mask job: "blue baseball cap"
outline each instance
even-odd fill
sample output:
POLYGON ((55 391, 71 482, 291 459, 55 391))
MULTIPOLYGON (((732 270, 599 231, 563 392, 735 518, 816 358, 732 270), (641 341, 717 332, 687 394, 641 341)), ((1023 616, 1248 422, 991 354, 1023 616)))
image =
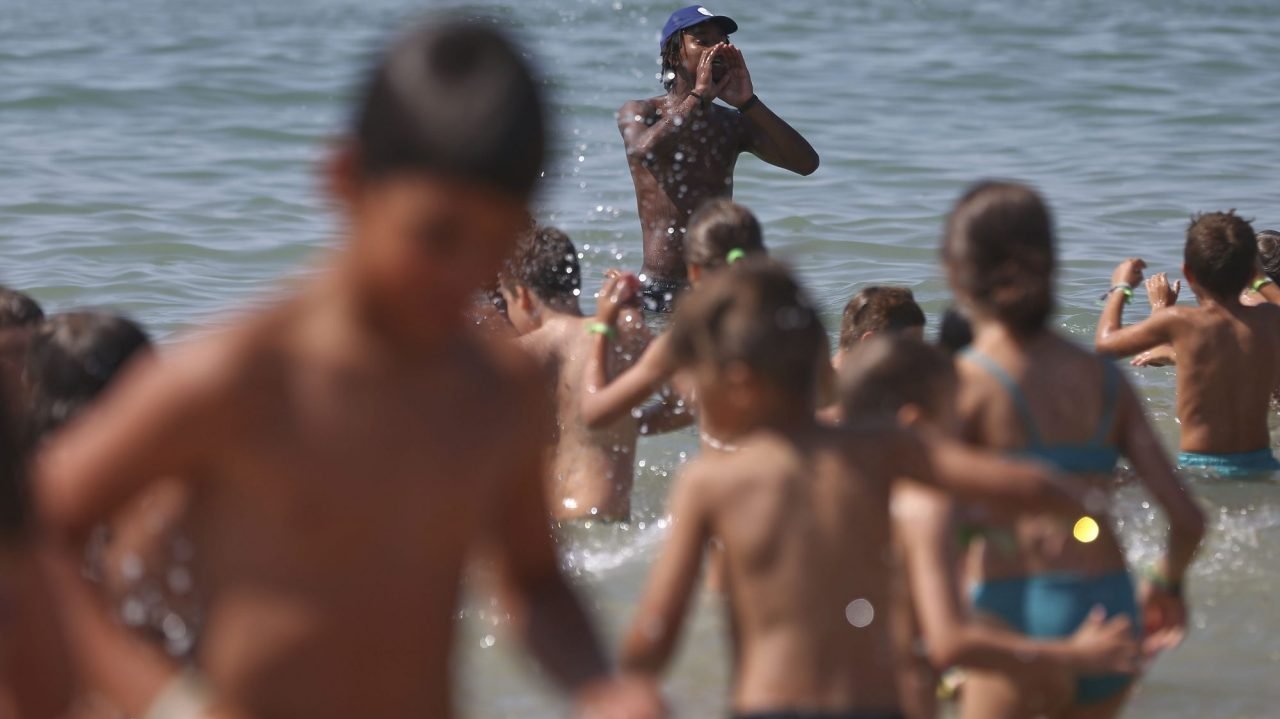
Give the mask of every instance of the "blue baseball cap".
POLYGON ((729 17, 715 14, 703 6, 693 5, 675 11, 669 18, 664 27, 660 44, 660 48, 664 47, 670 38, 677 33, 688 28, 710 21, 714 21, 720 24, 726 34, 732 34, 738 30, 738 24, 729 17))

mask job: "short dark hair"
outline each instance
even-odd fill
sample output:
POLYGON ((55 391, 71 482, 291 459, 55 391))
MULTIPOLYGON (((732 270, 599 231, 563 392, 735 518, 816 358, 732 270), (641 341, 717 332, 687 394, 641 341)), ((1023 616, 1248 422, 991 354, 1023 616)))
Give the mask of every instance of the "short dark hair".
POLYGON ((689 219, 684 244, 685 263, 706 269, 722 267, 730 263, 730 252, 741 251, 742 257, 766 253, 760 224, 754 214, 747 208, 726 198, 715 198, 702 203, 689 219))
POLYGON ((922 327, 926 324, 925 314, 917 303, 911 290, 903 287, 871 286, 862 289, 849 300, 843 311, 839 342, 841 350, 850 350, 867 332, 893 332, 911 328, 922 327))
POLYGON ((846 418, 894 416, 905 405, 916 405, 927 415, 936 415, 941 409, 943 399, 954 393, 957 385, 957 374, 953 360, 942 350, 920 340, 900 335, 880 335, 860 344, 841 365, 839 375, 839 394, 842 408, 846 418))
POLYGON ((1274 282, 1280 283, 1280 232, 1268 229, 1257 232, 1257 242, 1260 261, 1265 274, 1274 282))
POLYGON ((1027 186, 1010 182, 985 181, 972 186, 959 200, 948 217, 943 244, 943 256, 948 265, 954 289, 978 311, 994 318, 1016 334, 1027 335, 1042 330, 1054 310, 1053 281, 1056 265, 1051 214, 1040 195, 1027 186))
POLYGON ((972 325, 966 313, 960 308, 954 306, 947 309, 940 323, 938 342, 939 347, 949 354, 954 355, 968 348, 972 343, 974 338, 972 325))
POLYGON ((1229 211, 1199 214, 1192 219, 1187 229, 1184 259, 1188 270, 1198 285, 1216 297, 1231 297, 1242 291, 1254 276, 1258 257, 1257 238, 1249 222, 1229 211))
POLYGON ((803 289, 783 265, 765 258, 752 258, 737 263, 711 278, 688 296, 677 311, 671 332, 671 350, 677 366, 686 367, 708 364, 721 368, 733 363, 742 363, 769 383, 797 397, 814 397, 817 378, 817 369, 826 347, 826 336, 820 318, 803 289))
POLYGON ((358 165, 363 176, 372 180, 403 172, 419 172, 456 177, 527 199, 542 169, 546 139, 544 111, 537 80, 518 49, 496 23, 447 12, 432 15, 392 43, 371 72, 354 115, 352 133, 358 144, 358 165))
POLYGON ((661 65, 661 81, 665 90, 670 91, 674 85, 676 69, 681 65, 681 54, 684 35, 684 31, 682 30, 673 34, 662 46, 660 55, 661 65))
POLYGON ((45 315, 39 303, 26 294, 0 285, 0 329, 31 326, 43 321, 45 315))
POLYGON ((503 266, 500 280, 510 289, 520 285, 526 288, 542 301, 557 301, 570 300, 580 295, 581 275, 578 253, 571 239, 562 231, 553 227, 537 227, 518 243, 515 251, 503 266))
POLYGON ((27 448, 34 448, 43 438, 78 415, 112 382, 125 364, 141 352, 151 348, 150 338, 139 325, 124 317, 104 312, 82 311, 55 314, 33 331, 27 351, 25 370, 29 393, 25 433, 27 448))

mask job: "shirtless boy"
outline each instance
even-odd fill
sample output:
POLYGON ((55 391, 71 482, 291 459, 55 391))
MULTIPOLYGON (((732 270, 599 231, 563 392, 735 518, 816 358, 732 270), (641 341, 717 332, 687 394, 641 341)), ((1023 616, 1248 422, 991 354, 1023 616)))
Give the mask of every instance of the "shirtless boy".
MULTIPOLYGON (((1177 407, 1181 428, 1179 464, 1184 467, 1206 469, 1227 477, 1253 476, 1280 470, 1280 464, 1272 454, 1268 421, 1271 395, 1280 383, 1280 308, 1270 303, 1248 308, 1240 302, 1240 295, 1260 273, 1256 237, 1249 223, 1230 212, 1199 215, 1187 229, 1183 274, 1200 305, 1196 307, 1170 305, 1137 324, 1122 328, 1122 311, 1143 277, 1144 261, 1134 258, 1121 263, 1113 273, 1111 290, 1096 332, 1097 351, 1117 357, 1128 357, 1169 343, 1177 359, 1177 407)), ((1278 290, 1265 282, 1258 286, 1264 293, 1278 290)))
POLYGON ((895 476, 916 476, 922 481, 972 487, 1005 476, 1042 488, 1045 478, 1040 469, 1003 463, 946 440, 930 440, 883 423, 850 429, 818 425, 815 416, 815 386, 826 349, 825 333, 816 312, 787 271, 772 263, 751 259, 710 279, 684 302, 670 336, 675 359, 697 388, 701 418, 722 433, 724 451, 704 454, 686 467, 671 492, 672 526, 624 643, 624 666, 657 674, 670 662, 711 536, 721 540, 733 645, 732 711, 738 716, 898 717, 901 711, 891 633, 889 486, 895 476))
MULTIPOLYGON (((1071 636, 1055 640, 1035 640, 989 623, 976 621, 962 597, 957 568, 961 560, 956 503, 945 493, 903 477, 892 488, 893 534, 905 567, 893 584, 905 610, 894 617, 905 715, 911 719, 936 718, 938 673, 954 665, 1014 673, 1024 685, 1034 683, 1048 704, 1052 695, 1068 694, 1074 673, 1126 673, 1134 671, 1138 650, 1129 618, 1121 616, 1106 621, 1096 612, 1071 636)), ((887 335, 860 342, 846 359, 839 378, 843 415, 856 421, 882 418, 908 428, 949 436, 957 434, 957 376, 955 366, 944 350, 907 336, 887 335)))
POLYGON ((577 252, 570 238, 555 228, 536 228, 520 245, 501 273, 500 284, 509 319, 521 336, 520 343, 546 372, 546 386, 554 388, 557 437, 548 493, 552 515, 561 520, 583 518, 625 522, 629 519, 635 448, 640 424, 639 419, 626 412, 599 430, 586 427, 581 415, 587 365, 597 339, 604 339, 606 372, 611 376, 627 368, 644 350, 650 336, 638 309, 623 310, 619 323, 606 325, 584 316, 580 307, 581 275, 577 252))
POLYGON ((514 625, 552 678, 575 695, 583 714, 654 716, 661 707, 648 683, 613 679, 582 608, 558 570, 543 491, 545 393, 527 358, 468 329, 465 312, 476 289, 496 274, 526 223, 526 208, 543 160, 543 116, 537 84, 516 48, 491 23, 438 15, 393 44, 374 70, 355 113, 351 135, 334 151, 327 178, 348 239, 330 269, 296 295, 222 332, 174 350, 170 356, 134 365, 112 391, 46 453, 39 485, 43 514, 74 556, 89 529, 163 477, 180 477, 191 493, 190 521, 209 607, 198 662, 217 701, 255 718, 452 716, 450 665, 460 584, 470 556, 490 557, 514 625))
POLYGON ((798 132, 772 112, 756 95, 742 54, 727 38, 738 29, 736 22, 696 5, 673 12, 664 28, 660 45, 665 95, 625 103, 617 116, 636 193, 643 235, 645 299, 647 309, 669 313, 677 296, 687 286, 683 249, 688 217, 708 198, 732 196, 734 170, 739 153, 749 152, 768 163, 802 175, 812 174, 820 164, 817 153, 798 132), (714 104, 717 98, 734 109, 714 104))

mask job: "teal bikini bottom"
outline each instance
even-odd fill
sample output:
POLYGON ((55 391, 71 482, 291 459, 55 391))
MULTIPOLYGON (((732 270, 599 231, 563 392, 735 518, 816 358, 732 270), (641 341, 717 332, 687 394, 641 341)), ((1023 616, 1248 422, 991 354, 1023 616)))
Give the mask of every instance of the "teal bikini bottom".
POLYGON ((1280 463, 1269 448, 1252 452, 1225 454, 1209 454, 1189 452, 1180 453, 1178 459, 1179 466, 1186 469, 1197 469, 1206 470, 1225 478, 1237 478, 1264 475, 1280 471, 1280 463))
MULTIPOLYGON (((976 609, 1000 619, 1018 631, 1030 637, 1044 639, 1069 637, 1082 624, 1093 607, 1100 605, 1106 609, 1107 619, 1121 614, 1131 619, 1136 637, 1141 626, 1133 582, 1127 572, 1121 572, 1095 577, 1063 573, 1042 574, 989 581, 977 585, 973 595, 973 603, 976 609)), ((1102 702, 1124 691, 1133 679, 1129 675, 1098 675, 1078 677, 1076 689, 1076 703, 1082 705, 1102 702)))

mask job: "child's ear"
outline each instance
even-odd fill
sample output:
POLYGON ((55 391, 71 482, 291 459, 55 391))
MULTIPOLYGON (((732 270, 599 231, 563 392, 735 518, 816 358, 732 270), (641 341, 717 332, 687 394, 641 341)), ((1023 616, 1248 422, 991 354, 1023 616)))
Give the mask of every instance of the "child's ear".
POLYGON ((702 274, 702 268, 695 265, 689 264, 687 267, 687 275, 690 285, 696 284, 701 280, 702 274))
POLYGON ((1183 277, 1187 280, 1188 284, 1197 284, 1196 279, 1190 271, 1185 263, 1182 266, 1182 271, 1183 277))
POLYGON ((876 331, 866 331, 860 336, 860 341, 866 341, 876 335, 876 331))
POLYGON ((349 208, 357 204, 360 183, 359 162, 359 152, 354 141, 348 138, 344 138, 333 143, 329 154, 324 164, 323 171, 325 187, 330 197, 344 207, 349 208))
POLYGON ((514 291, 514 297, 520 308, 527 313, 532 311, 535 303, 532 293, 525 286, 517 286, 514 291))

